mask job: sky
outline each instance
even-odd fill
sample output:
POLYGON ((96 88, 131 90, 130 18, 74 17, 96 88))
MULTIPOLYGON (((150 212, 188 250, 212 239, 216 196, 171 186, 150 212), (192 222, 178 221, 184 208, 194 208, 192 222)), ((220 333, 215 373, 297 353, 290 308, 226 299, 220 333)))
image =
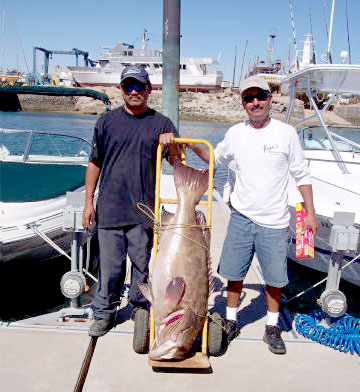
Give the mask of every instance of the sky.
MULTIPOLYGON (((69 50, 76 48, 89 52, 91 58, 97 60, 103 50, 101 46, 113 46, 118 42, 125 42, 140 47, 143 31, 147 29, 148 47, 161 50, 162 46, 163 0, 138 0, 134 1, 114 0, 0 0, 0 35, 0 68, 8 69, 17 68, 26 72, 31 72, 33 67, 33 45, 52 50, 69 50)), ((240 78, 242 64, 244 63, 242 77, 249 65, 258 59, 267 60, 268 42, 270 34, 274 34, 274 59, 278 58, 286 61, 294 59, 294 44, 290 8, 290 0, 259 0, 255 1, 231 0, 181 0, 181 38, 180 49, 182 57, 205 57, 220 58, 220 65, 211 68, 223 72, 225 80, 234 81, 236 86, 240 78)), ((296 38, 298 49, 302 49, 306 33, 313 32, 318 61, 322 63, 327 51, 327 25, 329 30, 332 0, 291 0, 293 11, 296 38), (311 16, 312 26, 311 30, 309 12, 311 16)), ((331 47, 333 63, 341 62, 340 51, 349 51, 348 44, 346 10, 347 3, 351 61, 354 65, 360 63, 360 25, 358 21, 360 14, 360 0, 336 0, 331 47)), ((66 65, 75 65, 75 56, 65 55, 54 55, 50 62, 50 72, 58 65, 66 69, 66 65)), ((37 51, 38 72, 43 64, 43 54, 37 51)), ((84 65, 81 57, 80 65, 84 65)))

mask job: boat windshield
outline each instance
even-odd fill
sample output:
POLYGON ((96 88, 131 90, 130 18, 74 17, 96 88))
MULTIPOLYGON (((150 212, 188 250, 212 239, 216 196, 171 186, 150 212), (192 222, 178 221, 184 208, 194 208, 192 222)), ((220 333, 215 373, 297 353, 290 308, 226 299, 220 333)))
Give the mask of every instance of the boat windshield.
POLYGON ((35 162, 48 162, 50 163, 63 162, 75 164, 78 163, 82 164, 87 163, 90 155, 91 147, 88 141, 79 137, 60 134, 25 130, 20 130, 0 129, 0 160, 12 161, 35 162))
MULTIPOLYGON (((360 153, 360 128, 356 127, 342 127, 332 126, 328 127, 337 149, 342 152, 351 152, 360 153)), ((298 132, 302 145, 305 150, 332 150, 330 142, 324 129, 320 126, 314 126, 305 128, 298 132)))

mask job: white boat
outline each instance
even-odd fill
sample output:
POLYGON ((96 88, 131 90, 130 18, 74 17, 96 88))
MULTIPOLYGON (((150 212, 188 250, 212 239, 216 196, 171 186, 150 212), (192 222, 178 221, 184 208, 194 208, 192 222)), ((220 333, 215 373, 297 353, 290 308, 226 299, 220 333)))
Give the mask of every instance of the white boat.
MULTIPOLYGON (((0 263, 36 261, 69 253, 73 233, 63 230, 63 214, 67 199, 66 193, 70 191, 84 192, 85 173, 91 150, 91 144, 83 138, 55 133, 28 130, 0 129, 0 177, 1 185, 0 202, 1 226, 1 258, 0 263)), ((107 96, 93 91, 59 88, 39 87, 24 87, 16 89, 3 88, 2 94, 8 93, 9 89, 14 93, 23 93, 56 95, 88 95, 106 100, 107 96)))
MULTIPOLYGON (((122 42, 118 42, 115 46, 107 52, 102 54, 95 67, 89 67, 67 66, 72 74, 74 81, 81 86, 119 86, 121 73, 125 66, 137 64, 143 66, 149 74, 150 80, 154 89, 159 89, 162 85, 162 52, 158 50, 147 48, 147 42, 148 40, 144 31, 142 42, 142 47, 138 48, 122 42)), ((182 57, 180 60, 180 90, 186 90, 207 91, 220 89, 223 78, 222 72, 218 71, 210 71, 208 67, 220 64, 215 58, 206 58, 182 57)))
POLYGON ((1 195, 0 208, 2 220, 1 261, 5 263, 17 260, 44 259, 59 255, 59 252, 48 244, 42 235, 46 236, 56 243, 63 250, 68 251, 71 239, 70 235, 62 230, 63 218, 63 212, 66 202, 66 192, 78 190, 82 191, 84 187, 85 172, 90 150, 90 144, 84 139, 76 137, 27 130, 0 129, 1 141, 0 153, 1 181, 1 195))
MULTIPOLYGON (((305 93, 315 111, 315 115, 319 121, 320 126, 303 128, 304 123, 310 118, 301 121, 295 125, 298 131, 305 155, 308 161, 313 183, 314 203, 319 222, 319 229, 315 244, 315 258, 299 261, 294 256, 294 240, 293 240, 289 249, 289 258, 309 267, 320 271, 327 272, 331 253, 330 240, 330 234, 333 223, 334 211, 355 213, 354 227, 360 229, 360 128, 348 126, 329 126, 325 123, 323 114, 336 100, 340 95, 360 95, 360 65, 338 64, 319 64, 308 66, 284 78, 282 82, 282 91, 291 89, 289 108, 286 119, 289 123, 296 93, 305 93), (317 106, 314 99, 319 94, 323 94, 328 98, 321 110, 317 106)), ((342 278, 356 285, 360 286, 360 265, 358 259, 350 265, 342 270, 342 278)), ((289 193, 289 202, 292 214, 291 228, 294 239, 294 209, 295 203, 302 200, 300 195, 295 186, 294 182, 290 180, 289 193)), ((342 264, 358 256, 360 245, 358 239, 357 249, 346 253, 343 259, 342 264)))

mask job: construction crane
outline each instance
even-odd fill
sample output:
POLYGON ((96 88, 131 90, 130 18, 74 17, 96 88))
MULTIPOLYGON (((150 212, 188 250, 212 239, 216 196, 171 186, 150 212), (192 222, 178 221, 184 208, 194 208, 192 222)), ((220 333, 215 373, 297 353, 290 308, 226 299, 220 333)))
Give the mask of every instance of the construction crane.
POLYGON ((78 66, 78 61, 79 55, 84 57, 84 66, 94 65, 93 61, 89 59, 89 53, 75 48, 69 51, 54 50, 50 50, 39 47, 34 46, 33 49, 33 81, 35 84, 36 78, 36 50, 44 52, 44 73, 42 79, 43 83, 47 83, 50 81, 50 77, 48 73, 49 64, 49 60, 52 56, 54 54, 76 55, 76 66, 78 66))

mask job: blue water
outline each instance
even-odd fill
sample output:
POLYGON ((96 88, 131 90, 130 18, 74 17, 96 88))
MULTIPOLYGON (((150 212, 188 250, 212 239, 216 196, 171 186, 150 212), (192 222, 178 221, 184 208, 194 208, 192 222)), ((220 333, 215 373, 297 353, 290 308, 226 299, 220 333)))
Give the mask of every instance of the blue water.
MULTIPOLYGON (((0 112, 0 127, 7 129, 14 129, 46 131, 81 137, 91 141, 94 126, 98 116, 91 115, 69 114, 39 113, 21 112, 0 112)), ((230 125, 221 123, 201 122, 180 121, 180 136, 206 140, 212 144, 214 148, 223 138, 230 125)), ((214 183, 217 188, 221 192, 227 177, 227 168, 219 168, 216 173, 214 183)), ((187 150, 187 163, 192 166, 199 168, 205 168, 208 166, 198 158, 191 150, 187 150)))

